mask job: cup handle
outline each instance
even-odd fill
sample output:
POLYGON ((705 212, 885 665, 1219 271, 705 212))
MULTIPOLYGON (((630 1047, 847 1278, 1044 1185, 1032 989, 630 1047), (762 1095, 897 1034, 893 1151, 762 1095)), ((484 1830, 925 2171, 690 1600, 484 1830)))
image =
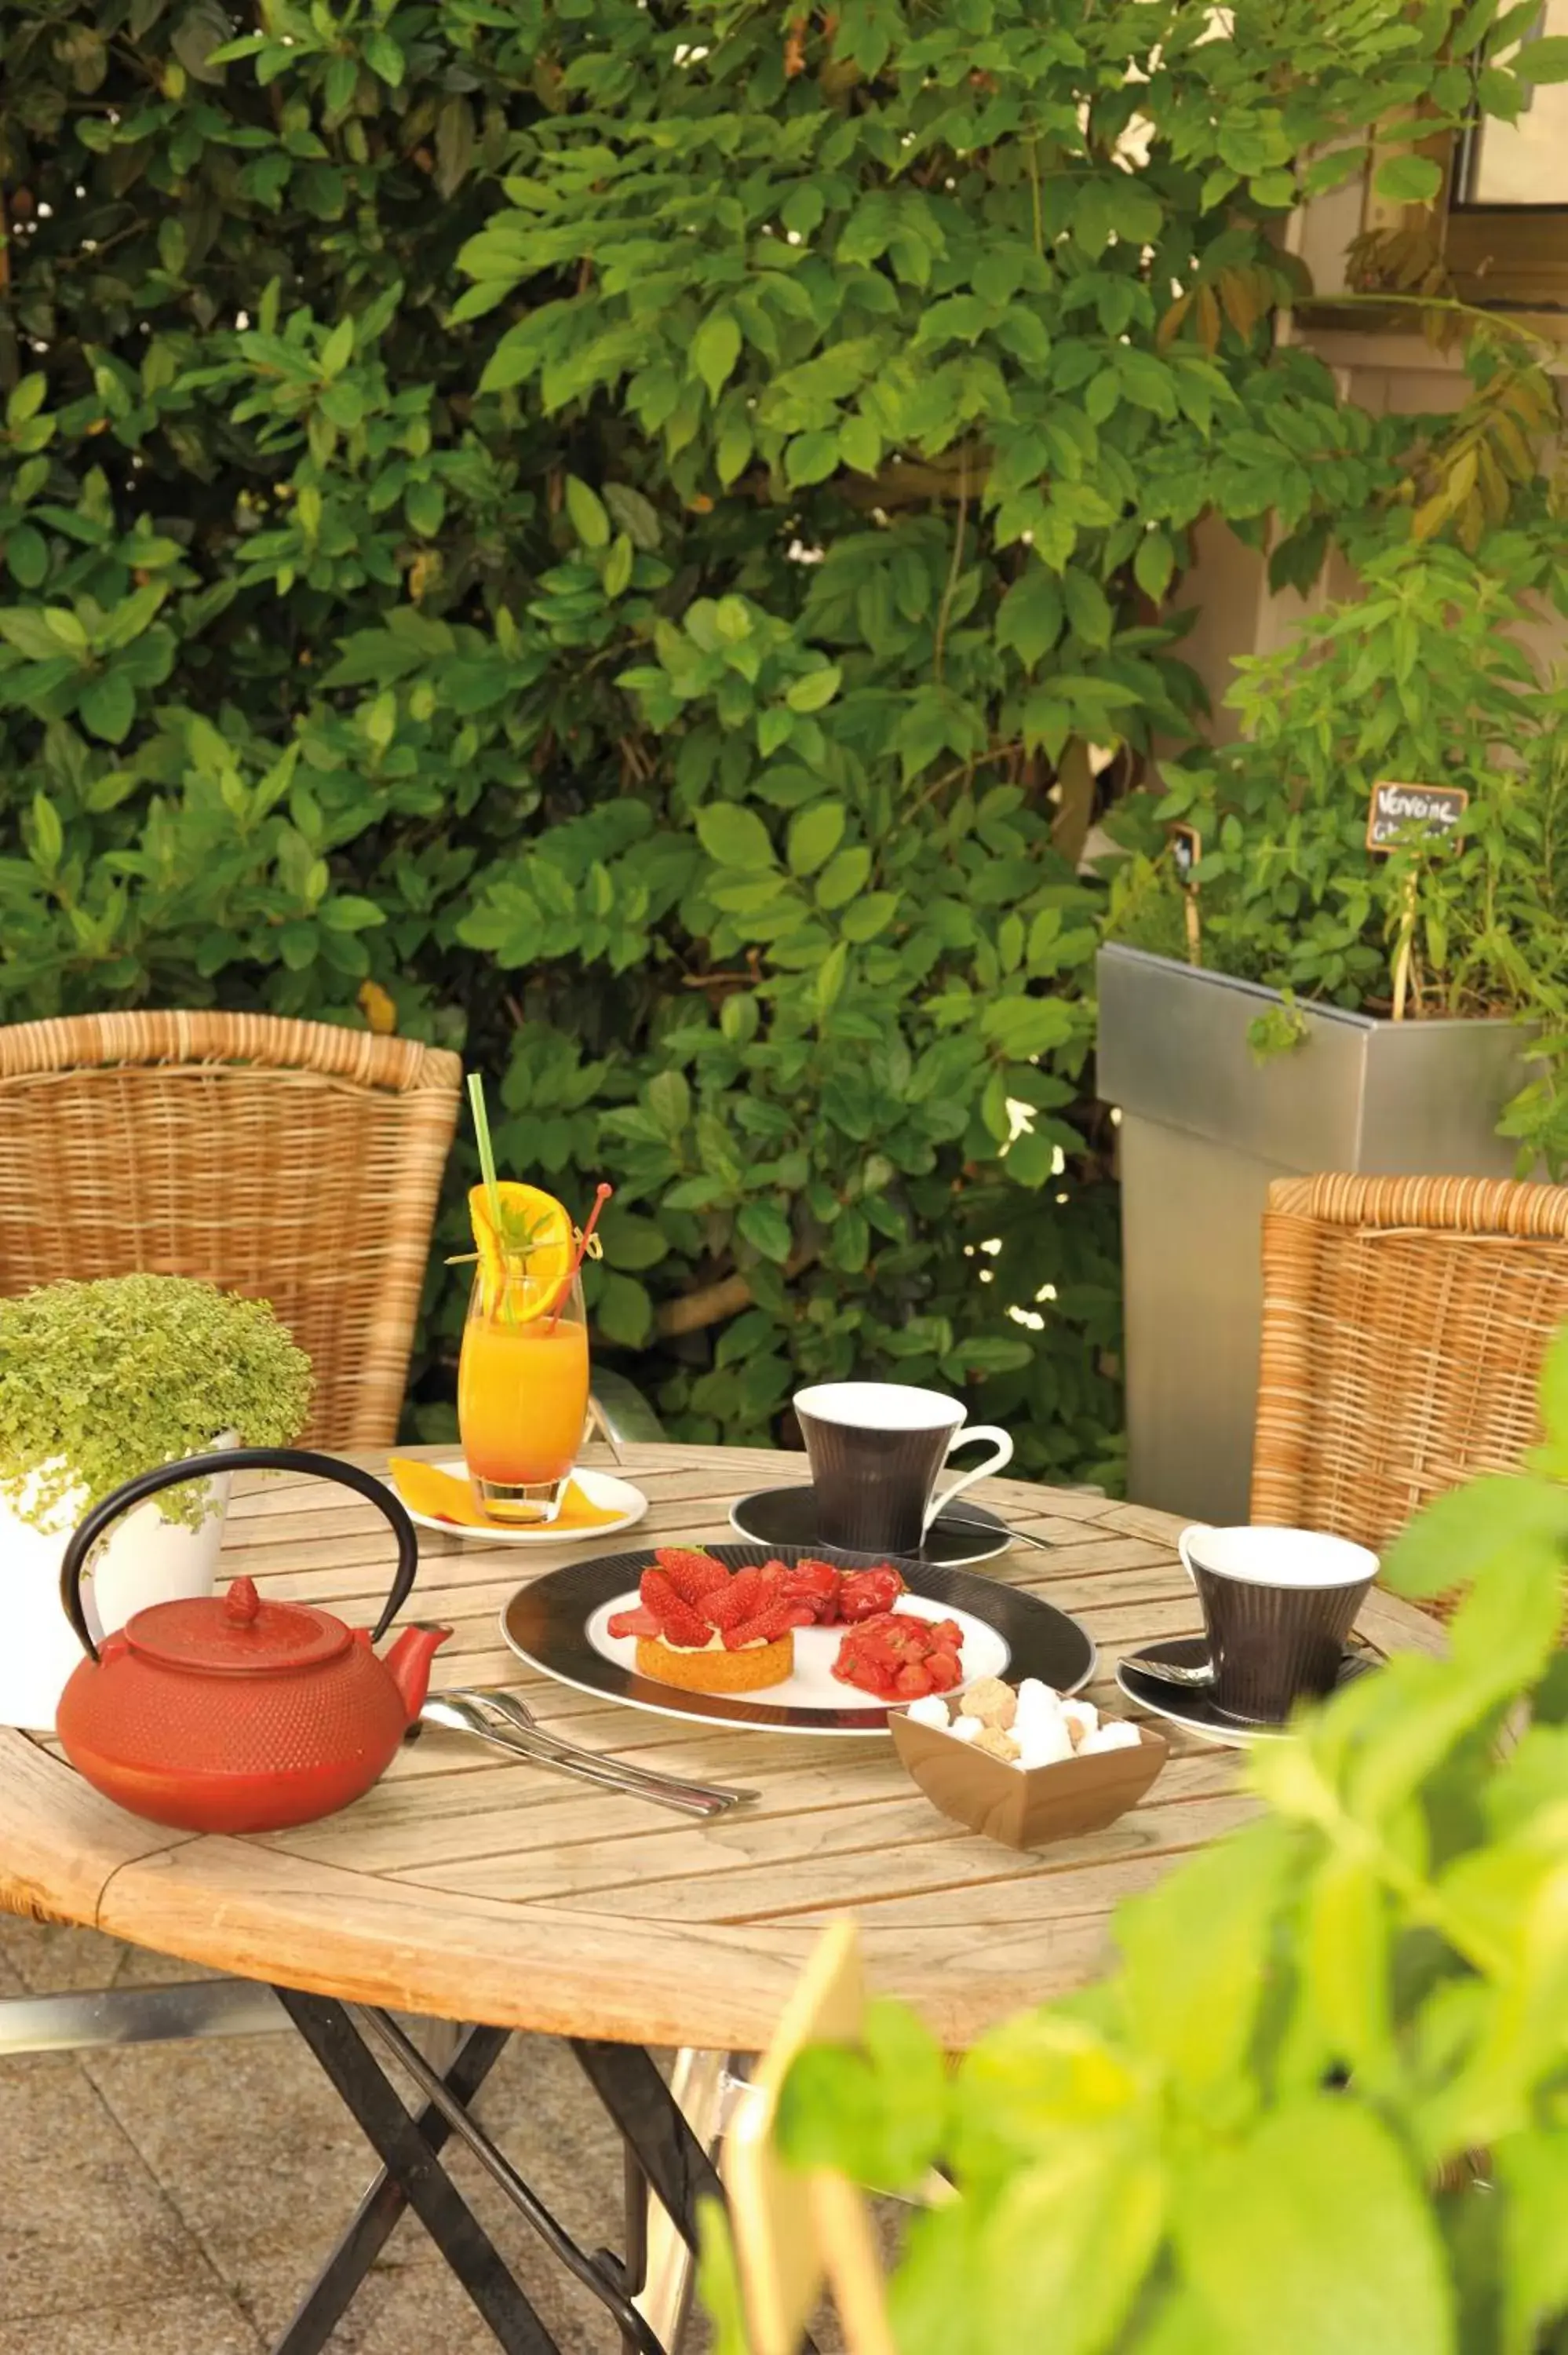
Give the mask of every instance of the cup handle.
POLYGON ((947 1451, 948 1458, 959 1448, 980 1440, 991 1443, 992 1453, 977 1466, 965 1473, 932 1501, 922 1523, 923 1540, 943 1509, 963 1491, 976 1482, 1005 1467, 1013 1455, 1013 1444, 1008 1433, 997 1426, 976 1425, 960 1427, 950 1439, 947 1451))

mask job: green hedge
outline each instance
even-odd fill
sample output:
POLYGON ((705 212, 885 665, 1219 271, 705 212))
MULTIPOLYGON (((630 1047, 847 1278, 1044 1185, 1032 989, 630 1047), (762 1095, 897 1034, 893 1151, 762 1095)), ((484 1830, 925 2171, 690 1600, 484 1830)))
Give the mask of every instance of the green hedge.
MULTIPOLYGON (((1208 12, 1128 0, 960 0, 937 13, 852 0, 832 16, 616 0, 271 0, 232 16, 214 0, 20 0, 7 8, 0 160, 8 228, 0 325, 0 529, 10 600, 0 611, 0 1013, 196 1001, 383 1023, 458 1044, 500 1084, 503 1161, 584 1203, 600 1174, 617 1185, 592 1304, 599 1332, 683 1433, 761 1439, 796 1379, 863 1368, 975 1388, 976 1409, 1018 1425, 1033 1469, 1102 1467, 1118 1428, 1114 1193, 1085 1087, 1098 885, 1079 871, 1103 746, 1125 784, 1158 731, 1187 741, 1200 699, 1162 614, 1205 511, 1276 542, 1281 577, 1308 577, 1337 521, 1372 515, 1402 481, 1401 432, 1342 407, 1316 361, 1273 346, 1270 314, 1294 281, 1276 236, 1289 204, 1359 160, 1297 158, 1407 99, 1456 109, 1446 7, 1300 5, 1240 12, 1235 41, 1203 41, 1208 12)), ((461 1285, 437 1273, 415 1427, 446 1416, 461 1285)), ((1393 163, 1412 195, 1433 168, 1412 154, 1393 163)))

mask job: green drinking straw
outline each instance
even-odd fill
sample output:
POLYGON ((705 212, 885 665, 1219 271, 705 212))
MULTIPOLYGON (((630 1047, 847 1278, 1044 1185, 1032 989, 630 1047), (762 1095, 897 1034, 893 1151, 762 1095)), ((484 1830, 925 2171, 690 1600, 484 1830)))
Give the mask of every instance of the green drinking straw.
POLYGON ((506 1256, 506 1239, 503 1225, 503 1210, 486 1109, 482 1076, 477 1072, 469 1074, 467 1085, 483 1182, 486 1189, 491 1222, 503 1255, 503 1268, 506 1256))

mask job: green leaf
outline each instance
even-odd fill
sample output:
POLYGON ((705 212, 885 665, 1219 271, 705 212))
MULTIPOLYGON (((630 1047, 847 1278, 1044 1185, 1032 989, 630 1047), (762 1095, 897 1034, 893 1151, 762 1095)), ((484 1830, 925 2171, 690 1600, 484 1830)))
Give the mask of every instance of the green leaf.
POLYGON ((605 1262, 611 1267, 629 1272, 641 1272, 662 1262, 667 1255, 671 1245, 656 1220, 638 1215, 613 1203, 608 1207, 598 1229, 603 1242, 605 1262))
POLYGON ((844 911, 839 922, 842 940, 857 944, 868 943, 888 928, 898 911, 901 895, 894 891, 877 891, 858 899, 844 911))
POLYGON ((326 339, 320 355, 319 367, 322 377, 331 379, 338 377, 353 357, 355 344, 355 327, 353 318, 349 316, 339 320, 326 339))
POLYGON ((8 569, 19 587, 31 590, 39 587, 47 577, 48 567, 48 549, 43 535, 30 525, 23 524, 13 527, 5 537, 5 555, 8 569))
POLYGON ((838 852, 830 861, 819 878, 815 895, 819 905, 829 911, 844 906, 863 890, 870 874, 873 855, 865 845, 856 845, 838 852))
POLYGON ((86 728, 102 741, 117 745, 122 741, 134 722, 136 705, 134 687, 122 671, 111 670, 92 680, 82 692, 78 701, 78 715, 86 728))
POLYGON ((568 474, 565 485, 565 499, 567 515, 578 540, 590 549, 608 547, 611 535, 610 520, 606 507, 595 491, 577 475, 568 474))
POLYGON ((64 834, 60 818, 53 805, 44 794, 38 793, 34 795, 31 807, 34 858, 46 872, 52 873, 58 866, 64 848, 64 834))
POLYGON ((393 88, 400 88, 406 74, 406 59, 402 49, 390 35, 381 29, 372 29, 366 34, 362 45, 362 54, 366 62, 380 79, 393 88))
POLYGON ((618 1346, 634 1349, 643 1348, 652 1337, 653 1324, 653 1305, 646 1288, 632 1275, 610 1270, 602 1270, 591 1312, 593 1325, 605 1339, 618 1346))
POLYGON ((1097 581, 1076 566, 1068 566, 1062 582, 1067 615, 1075 633, 1089 645, 1100 650, 1109 645, 1113 626, 1113 618, 1109 602, 1097 581))
POLYGON ((755 872, 774 867, 776 856, 767 827, 754 811, 732 803, 719 802, 705 805, 696 812, 696 829, 705 851, 721 866, 755 872))
POLYGON ((32 661, 53 661, 65 651, 85 651, 86 640, 83 633, 78 647, 66 648, 61 634, 48 617, 60 614, 65 609, 48 608, 42 613, 28 607, 0 608, 0 637, 32 661))
POLYGON ((791 822, 788 834, 787 858, 791 874, 806 877, 817 871, 837 849, 846 826, 846 812, 842 802, 820 802, 800 811, 791 822))
POLYGON ((821 1024, 841 995, 847 969, 848 945, 842 938, 829 949, 818 968, 813 994, 817 1021, 821 1024))
MULTIPOLYGON (((1375 193, 1380 198, 1395 203, 1425 203, 1436 197, 1442 185, 1442 172, 1436 160, 1405 153, 1381 163, 1375 176, 1375 193)), ((1561 45, 1568 51, 1568 40, 1561 45)))
POLYGON ((606 595, 612 600, 620 597, 630 583, 635 561, 635 552, 630 534, 622 532, 616 536, 606 558, 601 577, 606 595))
POLYGON ((837 432, 818 431, 796 435, 788 444, 785 454, 785 479, 791 487, 808 486, 826 480, 837 471, 840 462, 839 439, 837 432))
POLYGON ((683 1073, 673 1069, 659 1072, 650 1082, 646 1092, 649 1109, 657 1126, 668 1137, 679 1137, 690 1118, 692 1100, 690 1085, 683 1073))
POLYGON ((715 402, 736 368, 742 347, 741 329, 734 316, 726 311, 711 314, 698 329, 692 345, 691 364, 715 402))
POLYGON ((1175 555, 1171 541, 1164 529, 1157 527, 1141 536, 1134 554, 1133 568, 1138 585, 1156 602, 1160 602, 1168 590, 1174 571, 1175 555))
POLYGON ((1033 668, 1057 642, 1063 628, 1065 611, 1063 592, 1055 578, 1042 563, 1033 561, 1005 594, 998 615, 996 635, 999 645, 1014 649, 1026 667, 1033 668))
POLYGON ((1568 80, 1568 36, 1555 36, 1523 43, 1512 59, 1513 71, 1521 79, 1533 83, 1558 83, 1568 80))
POLYGON ((1224 2355, 1265 2349, 1272 2355, 1364 2355, 1372 2349, 1398 2349, 1400 2355, 1453 2355, 1455 2327, 1451 2296, 1434 2217, 1408 2160, 1384 2125, 1350 2096, 1320 2095, 1281 2107, 1235 2148, 1188 2171, 1181 2178, 1175 2232, 1183 2273, 1208 2311, 1224 2355))
POLYGON ((838 666, 829 665, 796 678, 786 691, 785 701, 789 710, 800 714, 810 714, 825 707, 836 695, 842 681, 842 672, 838 666))
POLYGON ((743 1204, 736 1215, 736 1226, 740 1235, 768 1260, 781 1265, 789 1259, 793 1242, 789 1223, 783 1211, 770 1201, 756 1200, 743 1204))
POLYGON ((6 400, 5 417, 7 428, 14 431, 27 422, 40 411, 47 397, 48 377, 42 370, 36 370, 20 377, 6 400))

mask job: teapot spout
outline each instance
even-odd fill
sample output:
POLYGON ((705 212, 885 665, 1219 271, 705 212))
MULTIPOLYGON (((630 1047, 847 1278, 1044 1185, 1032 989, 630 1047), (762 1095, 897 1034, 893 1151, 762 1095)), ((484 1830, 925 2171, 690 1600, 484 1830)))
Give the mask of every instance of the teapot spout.
POLYGON ((431 1662, 437 1651, 453 1631, 449 1627, 417 1624, 404 1629, 385 1657, 384 1663, 396 1681, 410 1725, 416 1721, 428 1692, 431 1662))

